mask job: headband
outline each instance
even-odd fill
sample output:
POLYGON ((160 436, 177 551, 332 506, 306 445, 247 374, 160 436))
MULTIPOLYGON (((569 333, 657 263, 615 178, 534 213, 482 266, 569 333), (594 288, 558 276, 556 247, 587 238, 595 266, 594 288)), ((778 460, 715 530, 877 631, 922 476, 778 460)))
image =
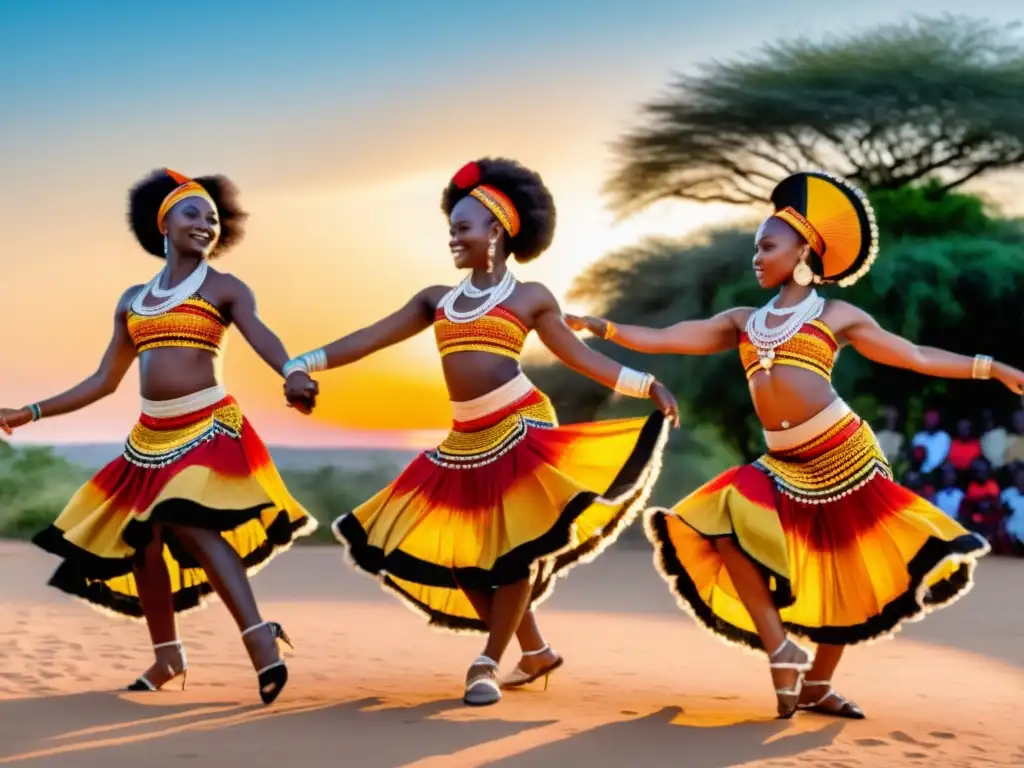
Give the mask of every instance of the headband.
POLYGON ((870 269, 878 254, 878 229, 870 202, 861 190, 846 180, 824 172, 801 172, 790 176, 779 183, 770 196, 775 209, 773 216, 785 222, 803 236, 814 252, 809 264, 816 277, 816 282, 837 284, 843 287, 851 286, 870 269))
POLYGON ((487 207, 511 237, 515 237, 520 230, 520 217, 515 207, 509 198, 495 187, 484 184, 479 184, 481 173, 479 165, 475 161, 466 165, 455 174, 452 181, 459 189, 470 189, 469 194, 487 207))
POLYGON ((183 200, 190 197, 199 197, 208 201, 216 211, 217 206, 209 192, 200 184, 170 169, 166 169, 167 174, 179 185, 164 198, 157 212, 157 226, 160 231, 164 232, 163 222, 167 214, 174 205, 183 200))
POLYGON ((495 188, 488 185, 480 185, 471 190, 470 195, 478 200, 486 206, 501 224, 511 237, 515 237, 518 233, 520 228, 520 221, 518 213, 508 197, 495 188))

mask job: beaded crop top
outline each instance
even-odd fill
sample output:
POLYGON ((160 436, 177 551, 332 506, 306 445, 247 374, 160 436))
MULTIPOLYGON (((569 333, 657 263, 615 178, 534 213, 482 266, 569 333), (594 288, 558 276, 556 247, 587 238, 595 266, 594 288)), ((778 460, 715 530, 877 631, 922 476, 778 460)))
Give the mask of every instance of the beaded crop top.
POLYGON ((226 322, 218 310, 197 293, 167 312, 154 316, 139 315, 130 309, 127 316, 128 332, 138 353, 157 348, 176 347, 196 348, 213 352, 219 351, 227 326, 226 322))
MULTIPOLYGON (((831 375, 838 349, 838 344, 831 330, 819 320, 812 320, 804 325, 793 337, 774 349, 773 366, 788 366, 801 368, 818 374, 830 382, 831 375)), ((747 380, 762 369, 757 350, 745 332, 741 332, 739 344, 739 352, 747 380)))
POLYGON ((479 318, 466 323, 452 323, 446 316, 442 308, 436 309, 433 327, 439 352, 442 358, 452 353, 470 351, 483 351, 518 360, 520 356, 529 331, 525 325, 510 312, 498 306, 479 318))

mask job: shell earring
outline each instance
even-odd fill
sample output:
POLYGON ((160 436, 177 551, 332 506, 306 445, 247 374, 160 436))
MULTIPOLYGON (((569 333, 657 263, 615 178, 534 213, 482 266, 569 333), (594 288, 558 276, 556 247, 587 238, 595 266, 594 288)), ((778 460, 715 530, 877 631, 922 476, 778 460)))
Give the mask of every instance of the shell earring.
POLYGON ((490 241, 488 251, 488 263, 487 270, 488 274, 493 272, 493 264, 494 258, 496 251, 496 246, 497 238, 491 238, 490 241))
POLYGON ((168 238, 166 234, 164 234, 163 243, 163 248, 164 258, 167 259, 168 255, 169 247, 168 238))
POLYGON ((794 269, 792 275, 793 281, 798 285, 805 287, 811 284, 814 276, 811 269, 806 261, 801 261, 794 269))

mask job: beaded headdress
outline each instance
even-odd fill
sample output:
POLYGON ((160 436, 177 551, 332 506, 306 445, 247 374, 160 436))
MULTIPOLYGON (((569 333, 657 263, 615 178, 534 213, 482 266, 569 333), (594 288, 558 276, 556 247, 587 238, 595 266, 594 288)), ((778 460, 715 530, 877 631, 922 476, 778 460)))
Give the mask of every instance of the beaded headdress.
POLYGON ((775 209, 773 216, 786 222, 805 238, 812 252, 809 262, 816 283, 835 283, 843 287, 851 286, 870 269, 878 254, 878 231, 873 210, 867 196, 858 188, 844 179, 824 172, 803 172, 789 176, 778 184, 770 195, 775 209))

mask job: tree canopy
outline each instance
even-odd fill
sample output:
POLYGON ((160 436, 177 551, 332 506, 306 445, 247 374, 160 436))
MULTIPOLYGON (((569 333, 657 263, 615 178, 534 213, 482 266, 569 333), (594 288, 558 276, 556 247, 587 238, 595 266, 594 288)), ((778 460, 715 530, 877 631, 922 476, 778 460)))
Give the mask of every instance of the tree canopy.
POLYGON ((1024 164, 1024 41, 1011 29, 988 22, 957 17, 941 17, 879 27, 845 37, 814 41, 803 38, 767 45, 757 55, 739 60, 706 64, 694 74, 677 74, 666 94, 643 105, 641 124, 617 142, 618 168, 606 186, 614 208, 625 215, 661 199, 747 204, 766 201, 773 186, 783 177, 798 170, 830 169, 869 189, 897 189, 903 185, 935 181, 947 192, 987 171, 1024 164))
MULTIPOLYGON (((823 294, 851 301, 872 314, 885 328, 918 342, 967 354, 986 353, 1012 364, 1024 367, 1024 323, 1020 322, 1024 292, 1024 224, 994 218, 976 197, 954 193, 940 194, 937 182, 930 186, 878 191, 872 195, 882 231, 883 251, 868 277, 849 289, 825 288, 823 294)), ((652 240, 607 256, 579 276, 571 297, 620 323, 662 327, 684 320, 702 318, 736 305, 760 306, 767 299, 752 275, 750 262, 755 222, 746 227, 712 231, 685 240, 652 240)), ((625 364, 654 373, 675 392, 685 410, 687 427, 712 427, 731 449, 749 459, 763 450, 759 426, 754 415, 736 351, 708 357, 642 356, 596 339, 590 343, 625 364)), ((849 349, 839 355, 834 381, 840 394, 870 419, 881 400, 914 414, 927 402, 941 398, 949 410, 975 415, 980 400, 1008 412, 1017 402, 995 383, 951 382, 872 364, 849 349)), ((559 365, 540 370, 537 375, 565 421, 593 419, 611 402, 610 392, 559 365)))

